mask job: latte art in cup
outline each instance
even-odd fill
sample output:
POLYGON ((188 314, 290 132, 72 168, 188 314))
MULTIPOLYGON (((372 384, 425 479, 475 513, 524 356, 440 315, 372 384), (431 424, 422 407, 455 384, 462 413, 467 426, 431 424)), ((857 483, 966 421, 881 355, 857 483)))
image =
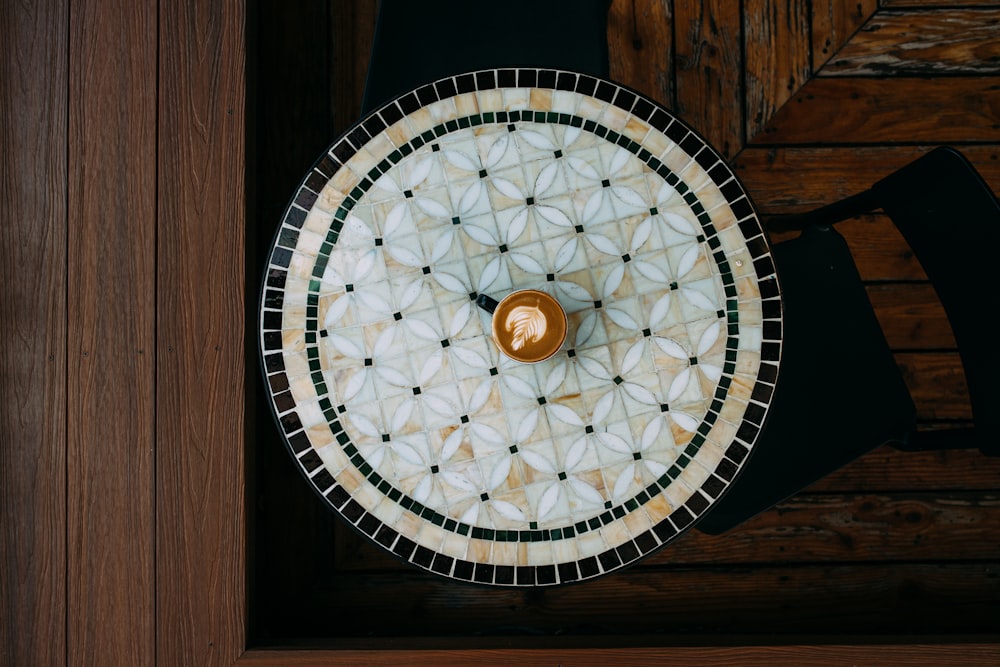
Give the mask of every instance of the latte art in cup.
POLYGON ((537 362, 547 359, 556 353, 565 339, 567 331, 567 320, 564 310, 552 296, 538 290, 521 290, 508 295, 496 305, 493 316, 492 331, 494 340, 501 351, 512 359, 527 363, 537 362))

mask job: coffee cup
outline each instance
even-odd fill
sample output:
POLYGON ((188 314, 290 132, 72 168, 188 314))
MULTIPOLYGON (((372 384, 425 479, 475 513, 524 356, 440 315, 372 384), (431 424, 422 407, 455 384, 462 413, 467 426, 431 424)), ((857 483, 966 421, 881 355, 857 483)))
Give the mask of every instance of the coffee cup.
POLYGON ((479 295, 476 305, 493 314, 492 325, 492 338, 501 352, 510 358, 523 363, 536 363, 550 358, 559 350, 566 338, 568 325, 565 311, 555 298, 544 292, 532 289, 524 289, 510 293, 498 301, 487 295, 479 295))

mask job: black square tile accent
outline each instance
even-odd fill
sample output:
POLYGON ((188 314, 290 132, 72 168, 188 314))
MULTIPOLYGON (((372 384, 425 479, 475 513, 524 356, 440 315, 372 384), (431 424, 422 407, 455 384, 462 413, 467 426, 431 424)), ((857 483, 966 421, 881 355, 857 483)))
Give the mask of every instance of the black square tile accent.
MULTIPOLYGON (((727 449, 725 456, 738 464, 742 462, 750 451, 743 445, 734 441, 727 449)), ((757 429, 753 429, 755 435, 757 429)), ((738 432, 738 437, 740 437, 740 433, 738 432)), ((740 429, 741 432, 744 429, 740 429)))
POLYGON ((774 385, 777 377, 777 366, 773 364, 761 364, 758 373, 758 380, 764 382, 774 385))
POLYGON ((289 387, 287 376, 283 373, 278 373, 268 378, 268 382, 272 392, 277 393, 287 390, 289 387))
POLYGON ((733 479, 738 469, 737 464, 730 460, 723 458, 718 464, 715 471, 715 474, 724 480, 729 481, 733 479))
POLYGON ((387 526, 383 525, 381 528, 376 534, 374 538, 376 542, 377 542, 387 549, 391 549, 392 546, 398 535, 395 531, 387 526))
POLYGON ((376 517, 371 514, 366 512, 357 525, 361 531, 370 536, 373 536, 378 529, 382 524, 376 517))
POLYGON ((574 91, 576 88, 576 75, 569 72, 560 72, 557 77, 556 86, 557 89, 567 91, 574 91))
POLYGON ((325 495, 325 496, 335 508, 339 509, 351 499, 349 493, 339 485, 333 485, 325 495))
POLYGON ((497 79, 499 87, 506 88, 517 87, 517 72, 513 69, 499 69, 497 72, 497 79))
POLYGON ((352 129, 347 136, 348 141, 357 148, 360 148, 370 141, 371 137, 361 124, 352 129))
POLYGON ((514 566, 496 566, 494 578, 494 582, 498 584, 505 584, 510 585, 514 584, 515 570, 514 566))
POLYGON ((271 257, 271 263, 284 268, 288 268, 292 254, 291 250, 284 248, 276 247, 271 257))
POLYGON ((632 114, 640 119, 647 120, 651 117, 654 111, 654 107, 652 103, 643 98, 638 98, 632 109, 632 114))
POLYGON ((707 171, 711 172, 712 168, 719 164, 720 164, 720 159, 716 153, 710 148, 706 146, 695 156, 696 161, 707 171))
POLYGON ((753 209, 746 196, 731 203, 731 207, 737 219, 741 219, 753 215, 753 209))
POLYGON ((628 563, 636 559, 641 555, 640 551, 633 541, 628 541, 621 545, 617 549, 617 553, 623 564, 624 563, 628 563))
POLYGON ((295 454, 299 454, 309 448, 311 444, 304 431, 288 437, 290 447, 295 454))
POLYGON ((612 103, 618 88, 606 81, 603 80, 598 82, 596 89, 594 92, 593 96, 608 103, 612 103))
POLYGON ((695 491, 685 504, 686 507, 696 516, 701 515, 708 506, 709 502, 704 496, 695 491))
POLYGON ((704 143, 701 138, 690 132, 680 143, 680 147, 690 155, 695 156, 704 147, 704 143))
POLYGON ((287 391, 280 394, 274 395, 273 400, 276 408, 278 412, 284 412, 295 407, 295 402, 291 392, 287 391))
POLYGON ((748 403, 745 413, 744 419, 758 426, 762 425, 765 413, 765 408, 762 406, 755 403, 748 403))
POLYGON ((398 105, 406 115, 413 113, 419 109, 421 105, 419 100, 415 93, 410 92, 397 100, 398 105))
POLYGON ((278 331, 268 331, 264 333, 263 342, 265 350, 279 350, 282 345, 282 334, 278 331))
POLYGON ((455 563, 452 575, 454 577, 461 580, 470 581, 474 578, 475 565, 469 561, 457 560, 455 563))
POLYGON ((535 575, 536 583, 540 585, 550 585, 556 583, 556 569, 554 565, 544 565, 535 567, 535 575))
POLYGON ((267 280, 266 282, 268 287, 279 288, 284 288, 286 280, 287 272, 283 270, 275 268, 269 268, 267 272, 267 280))
POLYGON ((589 578, 600 574, 600 568, 596 557, 592 556, 579 560, 577 564, 581 578, 589 578))
POLYGON ((556 85, 556 73, 551 70, 539 70, 538 75, 538 88, 545 88, 554 89, 556 85))
POLYGON ((321 459, 315 450, 309 449, 306 453, 299 457, 299 462, 306 471, 307 472, 311 472, 317 468, 323 468, 323 459, 321 459))
POLYGON ((518 79, 517 85, 520 87, 535 87, 537 84, 537 70, 524 68, 524 69, 517 69, 518 79))
POLYGON ((683 505, 674 510, 669 517, 671 521, 679 530, 684 528, 690 524, 693 520, 693 516, 691 514, 683 505))
POLYGON ((482 71, 475 73, 477 89, 482 90, 493 89, 497 87, 496 82, 495 73, 491 69, 486 71, 482 71))
POLYGON ((653 533, 662 543, 667 542, 675 536, 678 532, 677 528, 672 525, 668 520, 665 520, 653 528, 653 533))
POLYGON ((302 429, 301 423, 297 414, 293 412, 284 415, 279 419, 286 434, 293 433, 302 429))
POLYGON ((329 180, 329 177, 316 170, 312 170, 305 181, 305 185, 311 190, 315 192, 320 192, 329 180))
POLYGON ((417 545, 415 550, 410 559, 414 564, 425 568, 429 568, 435 556, 435 552, 421 545, 417 545))
POLYGON ((447 576, 451 573, 452 567, 455 561, 453 557, 440 553, 437 553, 431 566, 431 570, 447 576))
POLYGON ((581 94, 585 95, 592 96, 596 89, 598 82, 598 80, 591 76, 582 74, 578 78, 576 84, 576 91, 581 94))
POLYGON ((516 581, 517 585, 532 586, 536 584, 535 569, 533 566, 518 566, 515 571, 516 581))
POLYGON ((448 78, 436 82, 434 85, 436 90, 437 98, 440 99, 446 99, 454 96, 458 93, 453 79, 448 78))
POLYGON ((633 106, 638 98, 635 94, 620 88, 614 100, 614 105, 626 111, 631 111, 633 106))
POLYGON ((381 110, 379 114, 387 126, 391 126, 400 120, 404 114, 395 103, 391 103, 381 110))
POLYGON ((664 132, 670 139, 679 144, 689 135, 689 130, 681 123, 679 121, 673 120, 664 132))
POLYGON ((477 582, 482 583, 493 583, 494 581, 496 567, 490 564, 478 563, 475 566, 475 571, 473 579, 477 582))
POLYGON ((355 151, 353 147, 349 143, 341 141, 329 152, 342 164, 345 163, 354 155, 355 151))
POLYGON ((618 555, 614 549, 603 552, 597 556, 602 567, 605 572, 615 569, 622 564, 621 558, 618 555))
POLYGON ((460 75, 455 78, 456 86, 458 93, 460 94, 472 92, 476 90, 476 85, 474 76, 470 73, 460 75))
POLYGON ((701 490, 711 497, 716 498, 720 495, 725 488, 725 483, 720 478, 710 474, 707 479, 702 483, 701 490))
POLYGON ((662 131, 668 127, 672 121, 672 117, 667 112, 662 109, 657 107, 649 117, 649 121, 652 126, 662 131))
POLYGON ((349 522, 353 524, 359 520, 365 512, 362 506, 351 498, 344 506, 340 508, 340 511, 349 522))
POLYGON ((363 122, 362 126, 369 137, 375 137, 387 127, 385 122, 379 115, 373 115, 363 122))
POLYGON ((641 555, 648 554, 658 546, 658 542, 651 531, 647 531, 636 537, 634 541, 641 555))

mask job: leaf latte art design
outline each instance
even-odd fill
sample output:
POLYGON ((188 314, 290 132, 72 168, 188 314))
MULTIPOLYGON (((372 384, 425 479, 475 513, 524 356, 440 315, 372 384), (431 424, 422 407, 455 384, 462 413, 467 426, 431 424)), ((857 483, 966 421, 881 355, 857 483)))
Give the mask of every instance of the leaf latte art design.
POLYGON ((539 341, 545 335, 547 328, 547 320, 541 309, 537 306, 519 306, 512 309, 505 320, 506 331, 512 333, 511 348, 516 351, 522 349, 525 345, 539 341))

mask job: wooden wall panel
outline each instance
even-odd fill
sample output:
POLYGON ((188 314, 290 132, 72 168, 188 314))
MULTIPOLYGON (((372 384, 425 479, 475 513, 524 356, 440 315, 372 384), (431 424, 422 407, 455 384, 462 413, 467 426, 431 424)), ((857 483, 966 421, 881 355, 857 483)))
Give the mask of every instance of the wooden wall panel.
POLYGON ((0 338, 5 342, 0 362, 0 573, 0 665, 63 665, 66 658, 66 369, 67 137, 68 47, 65 38, 68 27, 68 2, 41 3, 5 3, 0 15, 0 272, 6 292, 0 300, 0 338))
POLYGON ((245 637, 245 544, 244 475, 246 365, 255 347, 247 337, 245 268, 246 176, 246 5, 238 1, 183 0, 159 3, 159 111, 156 163, 158 176, 156 315, 157 319, 156 548, 158 590, 156 640, 156 664, 230 665, 243 653, 245 637))
POLYGON ((68 650, 74 664, 148 664, 153 660, 155 566, 151 546, 155 528, 153 474, 155 315, 151 305, 155 301, 156 137, 156 27, 155 2, 73 0, 70 4, 69 161, 68 418, 68 650))

